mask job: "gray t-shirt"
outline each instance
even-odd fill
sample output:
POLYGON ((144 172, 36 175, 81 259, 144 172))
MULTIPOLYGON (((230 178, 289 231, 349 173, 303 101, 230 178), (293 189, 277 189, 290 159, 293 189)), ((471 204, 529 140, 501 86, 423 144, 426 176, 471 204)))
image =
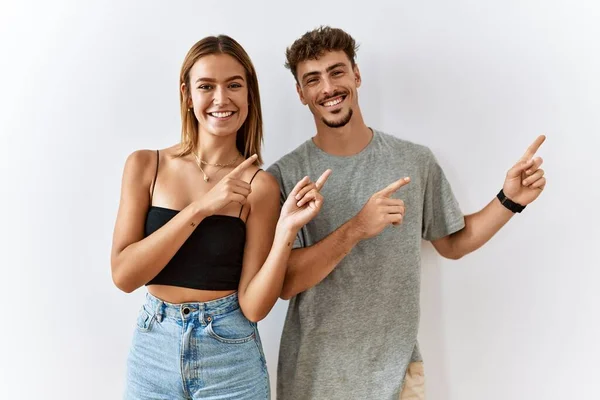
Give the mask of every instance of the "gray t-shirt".
POLYGON ((290 299, 280 346, 277 385, 277 400, 398 399, 408 364, 421 359, 417 342, 419 319, 421 239, 435 240, 464 228, 463 215, 442 170, 430 150, 426 147, 374 130, 373 138, 366 148, 356 155, 345 157, 328 155, 309 140, 267 169, 280 183, 282 203, 298 181, 307 175, 314 181, 329 167, 333 171, 321 192, 325 199, 321 212, 299 232, 294 247, 308 247, 320 241, 358 213, 373 194, 402 177, 411 176, 411 182, 398 190, 392 197, 402 199, 406 206, 405 218, 401 226, 389 226, 376 237, 359 242, 322 282, 290 299))

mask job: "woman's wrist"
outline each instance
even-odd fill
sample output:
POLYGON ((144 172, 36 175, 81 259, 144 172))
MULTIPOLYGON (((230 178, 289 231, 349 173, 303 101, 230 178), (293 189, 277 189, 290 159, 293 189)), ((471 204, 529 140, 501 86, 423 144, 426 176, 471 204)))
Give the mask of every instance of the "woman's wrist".
POLYGON ((193 219, 198 221, 199 222, 205 218, 209 215, 200 202, 201 201, 194 201, 190 206, 192 210, 192 217, 193 219))
POLYGON ((287 243, 291 241, 293 243, 299 230, 299 229, 292 226, 285 221, 280 219, 277 224, 275 234, 275 239, 281 239, 287 243))

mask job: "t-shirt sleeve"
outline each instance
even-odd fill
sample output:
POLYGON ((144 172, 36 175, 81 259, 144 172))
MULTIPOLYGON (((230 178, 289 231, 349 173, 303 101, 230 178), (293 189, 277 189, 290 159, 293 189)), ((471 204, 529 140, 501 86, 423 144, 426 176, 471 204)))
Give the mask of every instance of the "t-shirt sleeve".
MULTIPOLYGON (((283 206, 289 194, 286 191, 285 185, 281 170, 278 164, 272 164, 267 170, 277 181, 279 185, 280 189, 280 205, 283 206)), ((292 249, 301 248, 305 247, 305 243, 303 235, 303 229, 299 230, 295 239, 292 249)), ((288 188, 290 192, 294 188, 288 188)))
POLYGON ((427 174, 424 197, 423 222, 422 238, 428 241, 432 241, 444 237, 460 230, 465 227, 464 216, 452 191, 450 184, 432 152, 428 148, 427 174))

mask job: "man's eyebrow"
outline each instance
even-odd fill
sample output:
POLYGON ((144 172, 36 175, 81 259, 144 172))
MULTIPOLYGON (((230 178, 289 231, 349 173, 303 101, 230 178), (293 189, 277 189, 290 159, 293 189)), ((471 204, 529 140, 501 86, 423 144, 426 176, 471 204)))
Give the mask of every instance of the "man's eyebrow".
MULTIPOLYGON (((345 67, 346 65, 345 63, 341 62, 334 64, 326 68, 325 72, 329 72, 334 69, 340 67, 345 67)), ((312 71, 305 73, 302 77, 302 81, 311 76, 316 76, 322 74, 318 71, 312 71)))

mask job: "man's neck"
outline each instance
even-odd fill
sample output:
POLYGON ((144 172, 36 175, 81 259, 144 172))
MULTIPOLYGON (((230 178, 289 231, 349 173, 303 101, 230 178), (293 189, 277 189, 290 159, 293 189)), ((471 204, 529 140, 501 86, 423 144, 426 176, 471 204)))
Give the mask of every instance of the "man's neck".
POLYGON ((372 131, 359 116, 355 115, 348 124, 339 128, 331 128, 327 126, 321 121, 317 121, 317 134, 312 139, 314 144, 326 153, 336 156, 350 156, 361 152, 371 142, 373 135, 372 131))

